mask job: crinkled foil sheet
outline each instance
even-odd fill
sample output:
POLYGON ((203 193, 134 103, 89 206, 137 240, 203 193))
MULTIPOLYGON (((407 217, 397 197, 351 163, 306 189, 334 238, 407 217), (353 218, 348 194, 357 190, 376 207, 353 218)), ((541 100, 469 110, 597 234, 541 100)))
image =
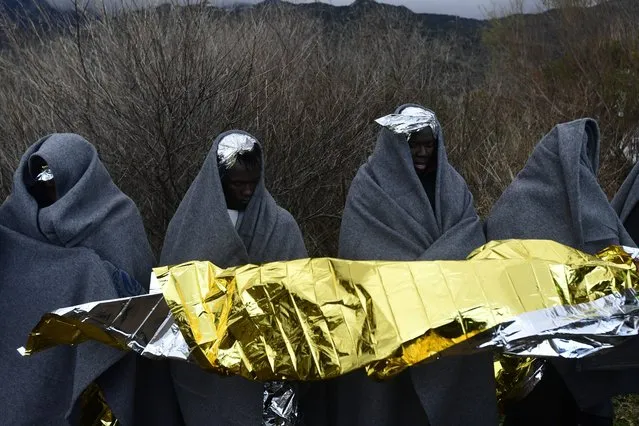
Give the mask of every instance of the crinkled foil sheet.
MULTIPOLYGON (((147 356, 146 350, 152 348, 159 331, 163 333, 162 339, 167 340, 172 334, 164 329, 166 322, 172 323, 168 307, 161 293, 148 295, 97 302, 93 302, 66 308, 59 309, 52 313, 45 314, 30 335, 26 347, 17 350, 23 355, 29 355, 62 344, 70 345, 92 340, 123 350, 130 349, 147 356)), ((165 357, 164 353, 174 349, 173 346, 164 350, 161 356, 165 357)), ((148 356, 152 358, 152 351, 148 356)))
POLYGON ((517 401, 522 399, 529 394, 541 379, 543 375, 547 360, 539 358, 519 357, 500 354, 494 362, 494 366, 497 398, 500 408, 504 408, 504 403, 508 401, 517 401))
POLYGON ((263 415, 262 426, 293 426, 297 424, 299 419, 298 404, 298 400, 295 383, 283 381, 272 381, 264 383, 263 409, 263 415))
MULTIPOLYGON (((208 262, 192 262, 156 269, 157 285, 163 293, 95 303, 60 310, 46 315, 29 337, 24 355, 58 344, 78 343, 91 339, 149 356, 188 360, 221 374, 238 375, 261 381, 296 381, 328 379, 365 367, 369 375, 379 378, 391 377, 408 367, 432 357, 492 350, 499 354, 541 357, 583 357, 611 347, 637 332, 637 271, 631 257, 619 247, 612 247, 593 257, 554 242, 533 240, 511 240, 486 244, 464 261, 422 261, 414 262, 350 261, 326 258, 308 259, 222 269, 208 262)), ((501 377, 516 380, 535 376, 537 370, 528 362, 526 374, 503 368, 501 377)))
MULTIPOLYGON (((556 279, 557 283, 567 283, 557 287, 566 304, 574 306, 560 306, 537 312, 527 313, 519 316, 510 328, 498 326, 494 329, 491 344, 503 351, 496 351, 495 372, 498 401, 519 400, 526 396, 542 378, 547 357, 581 358, 586 364, 593 360, 608 358, 586 356, 621 344, 625 338, 636 334, 639 329, 637 322, 637 306, 635 270, 630 266, 628 278, 618 287, 614 282, 603 280, 597 281, 598 268, 591 270, 591 274, 578 285, 565 285, 571 281, 578 282, 582 277, 556 279), (550 321, 556 321, 556 327, 539 336, 534 336, 533 328, 550 321), (514 336, 509 333, 516 330, 520 335, 514 336), (582 321, 573 321, 580 316, 582 321), (514 341, 510 346, 508 340, 514 341), (526 326, 526 322, 534 322, 526 326)), ((567 262, 574 263, 591 257, 557 244, 552 252, 548 252, 541 246, 536 244, 527 246, 528 255, 532 258, 560 259, 565 257, 567 262)), ((639 256, 639 250, 631 247, 611 247, 596 254, 598 259, 616 264, 631 265, 631 258, 636 260, 639 256)), ((477 259, 507 259, 521 251, 509 245, 501 245, 493 250, 478 250, 469 256, 477 259)), ((633 364, 632 360, 624 359, 625 364, 633 364)))
POLYGON ((217 152, 220 164, 224 165, 228 169, 234 165, 239 155, 252 150, 257 143, 255 139, 248 135, 241 133, 232 133, 227 135, 219 142, 217 152))
POLYGON ((80 395, 80 403, 82 407, 79 420, 79 424, 82 426, 120 426, 120 424, 113 414, 105 399, 103 392, 97 384, 93 383, 80 395))
POLYGON ((46 182, 50 181, 54 179, 54 176, 51 170, 48 166, 45 166, 40 173, 36 176, 36 181, 46 182))
MULTIPOLYGON (((404 113, 400 114, 390 114, 375 120, 378 124, 397 134, 410 134, 424 129, 429 126, 433 130, 433 135, 437 138, 439 134, 439 126, 436 117, 432 112, 424 110, 418 110, 418 113, 408 114, 404 113)), ((411 108, 412 111, 418 108, 411 108)))

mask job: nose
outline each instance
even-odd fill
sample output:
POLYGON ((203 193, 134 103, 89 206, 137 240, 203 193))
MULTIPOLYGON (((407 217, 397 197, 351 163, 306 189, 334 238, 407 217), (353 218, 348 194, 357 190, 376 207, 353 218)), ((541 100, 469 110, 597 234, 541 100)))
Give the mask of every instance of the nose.
POLYGON ((416 154, 418 156, 426 156, 428 152, 428 150, 424 144, 419 144, 418 147, 416 154))
POLYGON ((247 198, 251 197, 254 191, 254 189, 253 185, 247 184, 248 185, 244 185, 241 190, 241 194, 242 196, 247 198))

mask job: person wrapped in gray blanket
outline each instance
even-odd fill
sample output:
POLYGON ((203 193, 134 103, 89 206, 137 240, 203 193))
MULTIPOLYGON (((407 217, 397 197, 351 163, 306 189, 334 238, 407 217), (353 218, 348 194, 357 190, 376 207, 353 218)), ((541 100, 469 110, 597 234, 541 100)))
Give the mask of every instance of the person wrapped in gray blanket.
POLYGON ((617 192, 612 200, 611 205, 618 215, 629 235, 635 243, 639 240, 639 163, 634 166, 617 192))
MULTIPOLYGON (((549 239, 592 254, 610 245, 635 246, 600 187, 596 177, 599 165, 599 127, 593 119, 582 119, 555 126, 537 145, 524 167, 495 204, 486 221, 486 233, 489 240, 510 239, 549 239)), ((603 371, 583 371, 579 361, 556 359, 549 364, 541 381, 526 398, 510 405, 506 411, 506 425, 563 425, 612 424, 612 397, 620 387, 619 380, 624 381, 623 374, 616 375, 603 371)))
MULTIPOLYGON (((291 215, 277 204, 265 187, 262 148, 256 138, 245 132, 235 130, 223 133, 216 138, 202 167, 183 199, 169 225, 161 257, 161 264, 168 265, 195 260, 207 260, 220 267, 227 267, 297 259, 308 257, 299 227, 291 215)), ((171 373, 185 425, 263 425, 264 398, 265 386, 261 383, 247 380, 241 377, 224 377, 205 372, 197 366, 178 361, 171 361, 171 373)))
POLYGON ((138 295, 146 292, 154 260, 138 210, 134 203, 116 187, 93 146, 76 134, 53 134, 39 140, 26 151, 14 175, 12 192, 0 207, 0 268, 2 275, 0 286, 0 329, 3 335, 0 344, 0 425, 78 424, 82 409, 78 396, 94 382, 101 388, 111 409, 122 425, 133 425, 136 381, 136 356, 97 344, 90 343, 74 347, 57 347, 32 357, 22 358, 16 349, 24 345, 31 330, 44 314, 59 308, 93 301, 138 295))
MULTIPOLYGON (((607 374, 610 379, 607 383, 611 388, 607 391, 612 395, 635 394, 639 393, 639 342, 639 337, 634 337, 620 346, 601 354, 579 360, 578 364, 580 369, 587 372, 598 371, 607 374)), ((611 205, 618 215, 630 237, 636 243, 639 239, 639 165, 635 165, 613 198, 611 205)))
MULTIPOLYGON (((365 164, 361 166, 350 187, 342 220, 338 255, 343 259, 362 260, 451 260, 464 259, 474 249, 485 243, 483 229, 473 205, 473 198, 464 180, 448 161, 441 127, 434 113, 418 105, 400 106, 394 113, 409 120, 426 121, 421 127, 407 134, 382 128, 374 151, 365 164)), ((327 383, 329 425, 397 425, 497 425, 498 420, 492 357, 489 352, 472 356, 448 357, 410 368, 395 378, 381 382, 372 381, 361 370, 327 383)))

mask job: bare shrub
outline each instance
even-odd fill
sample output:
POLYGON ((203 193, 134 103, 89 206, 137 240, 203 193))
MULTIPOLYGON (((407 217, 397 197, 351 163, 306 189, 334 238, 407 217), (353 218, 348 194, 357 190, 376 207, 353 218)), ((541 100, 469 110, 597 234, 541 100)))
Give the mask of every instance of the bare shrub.
POLYGON ((298 218, 312 255, 335 254, 340 217, 350 179, 373 146, 377 129, 372 120, 406 101, 418 101, 443 109, 463 69, 453 55, 454 43, 448 40, 430 40, 415 32, 381 27, 374 14, 351 31, 350 37, 339 38, 324 33, 319 22, 297 12, 274 7, 258 12, 229 13, 215 12, 202 6, 137 11, 69 27, 56 36, 45 39, 7 29, 12 41, 0 57, 0 78, 4 82, 0 97, 0 123, 2 194, 8 195, 10 176, 25 148, 40 136, 57 130, 80 133, 97 146, 116 183, 139 204, 154 248, 160 248, 166 225, 200 166, 214 136, 227 129, 240 128, 254 133, 264 142, 267 158, 267 183, 277 200, 298 218))
POLYGON ((639 31, 635 24, 639 11, 635 2, 590 0, 543 0, 543 6, 556 9, 534 17, 514 16, 495 21, 486 34, 485 41, 493 50, 493 73, 498 76, 509 103, 517 105, 516 111, 522 116, 535 116, 534 130, 548 129, 557 122, 589 116, 598 120, 602 131, 602 166, 600 176, 602 185, 609 195, 613 194, 625 176, 629 165, 627 160, 637 149, 635 145, 636 123, 639 111, 639 31))
POLYGON ((272 5, 248 11, 224 12, 199 5, 140 10, 92 19, 76 19, 46 37, 39 30, 25 31, 6 22, 2 29, 6 42, 0 58, 0 190, 3 197, 10 192, 11 175, 24 149, 39 137, 54 131, 75 131, 96 144, 116 183, 139 204, 154 248, 159 249, 168 222, 200 166, 214 136, 225 130, 238 127, 253 133, 264 143, 267 158, 266 181, 276 199, 299 220, 311 255, 335 255, 340 218, 350 180, 373 147, 378 130, 373 120, 405 102, 417 102, 435 109, 444 127, 449 157, 469 183, 481 215, 485 214, 523 165, 537 140, 556 123, 588 115, 598 119, 602 128, 602 182, 610 195, 616 189, 629 165, 625 158, 636 153, 636 121, 639 111, 639 30, 629 22, 638 15, 634 9, 604 4, 585 10, 572 0, 562 8, 539 16, 512 16, 492 21, 474 55, 469 53, 468 40, 447 36, 434 38, 417 28, 401 24, 404 15, 382 13, 369 6, 340 29, 293 7, 272 5))

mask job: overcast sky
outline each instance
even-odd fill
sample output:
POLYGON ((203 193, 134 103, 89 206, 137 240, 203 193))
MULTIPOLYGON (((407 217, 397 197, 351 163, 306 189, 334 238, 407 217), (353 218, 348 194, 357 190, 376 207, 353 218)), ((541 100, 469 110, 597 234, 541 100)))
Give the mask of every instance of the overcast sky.
MULTIPOLYGON (((521 3, 525 12, 534 12, 538 10, 538 0, 379 0, 385 3, 396 5, 403 5, 411 9, 416 12, 446 14, 480 19, 485 18, 487 12, 507 10, 510 4, 515 3, 521 3)), ((136 4, 160 4, 170 2, 166 0, 92 0, 99 4, 103 3, 120 5, 131 1, 136 4)), ((73 0, 47 0, 50 4, 61 6, 69 6, 73 5, 73 0)), ((326 0, 323 2, 335 5, 346 5, 352 3, 353 0, 326 0)), ((213 4, 228 4, 233 3, 233 0, 208 0, 213 4)), ((292 2, 299 3, 306 3, 314 1, 312 0, 292 0, 292 2)), ((239 0, 243 3, 256 3, 261 0, 239 0)), ((179 2, 184 3, 190 2, 194 3, 198 0, 178 0, 179 2)))

